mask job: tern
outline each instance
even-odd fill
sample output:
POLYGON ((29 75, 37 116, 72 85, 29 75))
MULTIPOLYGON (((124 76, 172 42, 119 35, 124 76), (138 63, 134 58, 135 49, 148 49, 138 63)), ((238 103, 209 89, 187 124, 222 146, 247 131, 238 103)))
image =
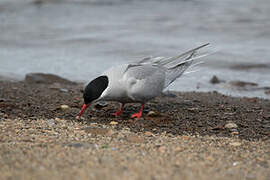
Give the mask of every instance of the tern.
POLYGON ((147 57, 137 62, 115 66, 110 68, 98 77, 94 79, 86 86, 83 94, 84 104, 77 118, 80 118, 87 107, 92 103, 99 101, 116 101, 120 103, 120 109, 113 115, 120 116, 123 112, 123 108, 126 103, 140 103, 141 107, 138 113, 133 114, 131 118, 141 118, 145 103, 161 94, 165 89, 185 72, 192 65, 194 60, 205 56, 209 54, 197 55, 196 51, 210 44, 208 43, 174 57, 147 57))

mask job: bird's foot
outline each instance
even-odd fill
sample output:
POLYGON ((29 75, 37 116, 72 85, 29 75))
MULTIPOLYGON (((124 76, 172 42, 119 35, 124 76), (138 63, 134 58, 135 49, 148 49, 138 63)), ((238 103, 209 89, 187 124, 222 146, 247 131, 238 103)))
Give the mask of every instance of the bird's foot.
POLYGON ((133 118, 137 118, 138 119, 142 117, 142 112, 139 112, 134 114, 130 117, 133 118))
POLYGON ((120 109, 115 113, 112 114, 115 116, 121 116, 123 114, 123 110, 124 104, 121 103, 120 109))
POLYGON ((131 118, 135 118, 140 119, 142 116, 143 111, 144 107, 144 104, 142 104, 142 105, 139 112, 132 115, 131 118))
POLYGON ((118 116, 120 116, 124 113, 122 112, 124 111, 120 110, 116 112, 111 115, 118 116))

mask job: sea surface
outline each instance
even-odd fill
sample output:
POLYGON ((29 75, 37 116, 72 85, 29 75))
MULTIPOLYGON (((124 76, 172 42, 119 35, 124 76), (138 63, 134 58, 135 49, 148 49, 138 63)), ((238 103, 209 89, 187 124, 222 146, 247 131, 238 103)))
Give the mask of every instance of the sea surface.
POLYGON ((40 72, 56 74, 74 81, 87 82, 113 65, 136 61, 146 56, 173 56, 208 42, 212 44, 202 52, 215 53, 202 59, 205 63, 196 68, 197 72, 187 74, 177 80, 169 89, 180 91, 218 91, 228 95, 270 98, 266 88, 270 86, 270 4, 269 0, 34 0, 0 0, 0 75, 23 80, 25 74, 32 72, 40 72), (258 84, 241 88, 233 86, 231 81, 242 81, 258 84), (209 83, 210 79, 215 75, 225 83, 215 84, 209 83))

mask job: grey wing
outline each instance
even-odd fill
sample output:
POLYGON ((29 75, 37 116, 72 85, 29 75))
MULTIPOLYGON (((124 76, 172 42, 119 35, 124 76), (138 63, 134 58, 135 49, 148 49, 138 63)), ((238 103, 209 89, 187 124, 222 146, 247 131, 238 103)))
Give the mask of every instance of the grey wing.
POLYGON ((126 79, 128 92, 128 96, 135 101, 141 102, 145 102, 159 95, 160 95, 164 88, 166 75, 165 74, 165 69, 157 66, 147 65, 141 65, 139 66, 134 66, 128 69, 125 74, 124 77, 126 79))
MULTIPOLYGON (((208 43, 198 47, 181 54, 177 56, 171 57, 147 57, 143 59, 137 63, 132 64, 130 67, 135 66, 140 66, 148 64, 150 64, 153 66, 158 66, 164 68, 166 71, 165 88, 167 87, 184 73, 192 64, 194 60, 209 55, 207 54, 197 55, 197 51, 202 48, 210 44, 208 43)), ((194 66, 202 62, 192 65, 194 66)))

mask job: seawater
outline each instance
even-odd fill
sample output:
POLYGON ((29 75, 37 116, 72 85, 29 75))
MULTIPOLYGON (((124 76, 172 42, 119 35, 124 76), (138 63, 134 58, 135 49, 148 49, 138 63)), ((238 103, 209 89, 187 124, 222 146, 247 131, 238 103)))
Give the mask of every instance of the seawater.
POLYGON ((234 96, 245 96, 270 98, 262 91, 237 91, 225 85, 213 85, 208 82, 214 74, 227 82, 237 80, 259 83, 259 87, 270 86, 270 5, 269 0, 225 0, 221 1, 213 0, 169 0, 165 1, 157 0, 45 0, 37 1, 31 0, 0 0, 0 75, 15 77, 22 80, 27 72, 36 72, 53 73, 75 81, 87 82, 111 66, 138 60, 146 56, 173 56, 210 41, 211 46, 203 51, 206 52, 219 51, 214 54, 202 59, 205 63, 201 65, 198 72, 191 73, 178 79, 169 89, 180 91, 211 91, 215 90, 234 96), (231 68, 238 65, 249 65, 251 64, 259 64, 261 68, 253 68, 241 70, 231 68))

